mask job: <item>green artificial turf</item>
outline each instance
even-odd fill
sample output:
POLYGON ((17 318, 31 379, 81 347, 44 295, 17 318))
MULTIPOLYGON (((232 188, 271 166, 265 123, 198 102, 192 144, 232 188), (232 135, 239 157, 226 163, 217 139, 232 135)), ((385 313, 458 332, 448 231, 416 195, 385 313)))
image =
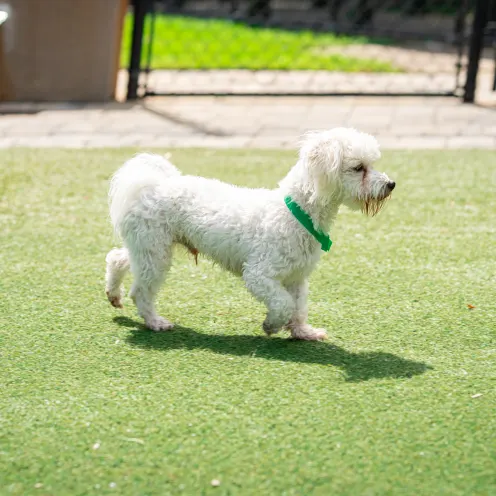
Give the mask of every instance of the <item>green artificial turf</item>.
MULTIPOLYGON (((114 244, 107 216, 106 194, 109 176, 134 150, 7 150, 2 151, 1 187, 0 408, 0 495, 68 495, 109 494, 130 495, 207 494, 230 495, 490 495, 496 492, 496 376, 495 234, 496 192, 493 151, 387 152, 379 166, 398 182, 394 196, 384 212, 372 219, 344 209, 332 231, 333 246, 311 278, 310 321, 329 330, 329 341, 320 343, 294 342, 282 335, 267 339, 260 330, 265 311, 244 289, 241 282, 201 257, 196 267, 192 257, 179 249, 169 279, 157 300, 160 313, 178 324, 173 332, 157 334, 144 329, 128 297, 124 311, 113 310, 104 296, 104 258, 114 244)), ((211 176, 244 185, 272 187, 294 161, 295 153, 260 151, 226 151, 174 150, 172 159, 185 172, 211 176)))
MULTIPOLYGON (((368 42, 366 37, 353 37, 307 31, 290 31, 279 29, 255 27, 226 20, 212 19, 200 19, 176 16, 157 15, 153 41, 151 67, 155 69, 240 69, 263 70, 323 70, 353 72, 398 72, 389 62, 345 56, 338 53, 325 53, 324 48, 368 42)), ((126 16, 121 53, 121 64, 124 68, 129 66, 132 26, 132 16, 126 16)), ((149 45, 150 24, 146 23, 143 50, 143 63, 146 64, 149 45)))

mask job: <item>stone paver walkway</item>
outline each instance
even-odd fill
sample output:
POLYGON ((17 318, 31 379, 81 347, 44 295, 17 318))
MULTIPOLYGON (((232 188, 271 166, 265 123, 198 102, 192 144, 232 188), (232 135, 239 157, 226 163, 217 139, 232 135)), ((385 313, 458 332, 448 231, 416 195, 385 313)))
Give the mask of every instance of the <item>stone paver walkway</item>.
MULTIPOLYGON (((423 49, 374 45, 352 45, 324 49, 328 53, 388 62, 405 72, 394 73, 352 73, 329 71, 271 71, 267 70, 253 71, 241 69, 221 70, 153 70, 147 75, 142 73, 141 84, 157 94, 185 95, 190 94, 235 94, 275 95, 282 94, 310 95, 379 94, 383 95, 412 94, 442 95, 453 93, 456 87, 461 87, 466 79, 466 59, 457 81, 455 70, 457 55, 453 53, 439 52, 430 52, 423 49)), ((479 75, 479 97, 486 99, 491 97, 491 91, 494 75, 494 65, 493 54, 486 53, 485 57, 481 59, 479 75)), ((124 99, 127 87, 128 72, 122 69, 119 73, 117 89, 120 99, 124 99)))
MULTIPOLYGON (((156 93, 179 95, 196 94, 230 94, 239 95, 244 93, 259 95, 269 94, 274 95, 283 94, 309 95, 378 94, 394 95, 399 94, 426 94, 435 95, 452 93, 455 88, 455 77, 453 72, 432 74, 426 73, 365 73, 353 74, 341 72, 317 71, 254 71, 237 69, 220 71, 189 70, 185 71, 161 70, 151 71, 148 80, 148 89, 156 93)), ((122 74, 120 79, 121 93, 127 85, 127 74, 122 74)))
POLYGON ((0 148, 20 146, 25 147, 116 147, 129 146, 141 148, 162 147, 230 147, 295 148, 300 135, 307 130, 343 126, 352 126, 376 135, 384 149, 467 148, 483 148, 496 149, 496 106, 463 105, 456 98, 346 97, 316 97, 159 97, 149 98, 135 104, 115 103, 100 105, 70 105, 0 104, 0 148))

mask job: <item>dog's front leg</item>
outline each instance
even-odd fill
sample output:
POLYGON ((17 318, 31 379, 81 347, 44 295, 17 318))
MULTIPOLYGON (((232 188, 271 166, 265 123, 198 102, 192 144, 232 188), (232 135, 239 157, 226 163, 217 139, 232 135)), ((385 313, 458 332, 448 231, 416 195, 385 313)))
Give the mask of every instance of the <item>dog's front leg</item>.
POLYGON ((301 282, 288 285, 287 289, 294 299, 295 309, 290 321, 287 326, 293 338, 307 340, 323 340, 327 335, 325 329, 316 329, 307 323, 308 315, 308 307, 307 303, 308 293, 308 281, 305 280, 301 282))
POLYGON ((261 274, 262 270, 250 270, 245 269, 243 276, 246 286, 256 299, 262 302, 267 306, 268 312, 265 320, 263 323, 263 329, 265 333, 269 335, 277 333, 283 327, 288 324, 294 312, 295 305, 293 298, 280 282, 274 279, 261 274))

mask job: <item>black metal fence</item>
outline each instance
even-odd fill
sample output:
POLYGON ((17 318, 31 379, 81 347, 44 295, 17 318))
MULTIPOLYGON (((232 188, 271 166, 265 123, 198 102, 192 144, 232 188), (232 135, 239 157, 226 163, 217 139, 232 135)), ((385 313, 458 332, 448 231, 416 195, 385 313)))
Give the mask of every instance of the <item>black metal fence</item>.
POLYGON ((458 95, 469 101, 473 101, 481 57, 492 57, 487 51, 496 38, 491 33, 491 19, 496 20, 496 0, 182 0, 134 0, 130 54, 128 98, 157 94, 320 94, 458 95))

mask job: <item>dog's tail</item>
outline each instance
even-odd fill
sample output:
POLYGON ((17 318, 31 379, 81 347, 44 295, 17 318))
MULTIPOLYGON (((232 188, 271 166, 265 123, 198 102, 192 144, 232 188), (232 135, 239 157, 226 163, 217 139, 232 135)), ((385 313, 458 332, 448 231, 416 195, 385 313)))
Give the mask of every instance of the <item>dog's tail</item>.
POLYGON ((126 215, 147 190, 148 191, 158 186, 170 177, 178 176, 181 174, 178 169, 162 156, 154 154, 144 153, 137 155, 126 162, 114 175, 111 180, 109 194, 110 218, 116 233, 120 234, 121 226, 122 222, 126 215))

